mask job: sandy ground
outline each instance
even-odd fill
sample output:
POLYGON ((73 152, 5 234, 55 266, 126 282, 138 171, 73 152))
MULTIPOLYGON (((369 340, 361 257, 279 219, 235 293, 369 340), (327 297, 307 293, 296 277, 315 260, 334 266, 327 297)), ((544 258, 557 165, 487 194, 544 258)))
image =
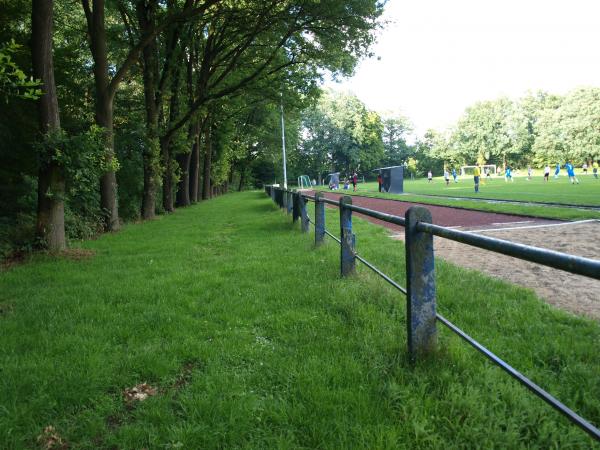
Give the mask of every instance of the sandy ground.
MULTIPOLYGON (((436 256, 458 265, 483 272, 494 277, 535 290, 540 298, 555 306, 573 313, 600 320, 600 281, 554 269, 440 238, 434 237, 434 247, 436 256)), ((449 207, 423 205, 431 211, 433 223, 466 231, 473 231, 502 239, 595 259, 600 259, 600 221, 588 221, 584 223, 569 223, 544 219, 460 209, 449 207)), ((415 204, 406 202, 355 196, 353 200, 353 204, 404 217, 405 211, 415 204)), ((404 228, 368 217, 362 216, 366 219, 389 229, 394 238, 404 239, 404 228)), ((339 192, 333 193, 327 192, 327 197, 334 199, 341 197, 339 192)))
MULTIPOLYGON (((480 271, 492 276, 532 289, 544 300, 555 306, 573 313, 600 320, 600 281, 543 266, 445 239, 434 237, 435 255, 455 264, 480 271)), ((600 258, 600 220, 582 223, 572 223, 556 226, 531 227, 515 224, 514 229, 503 230, 499 228, 512 228, 509 224, 484 227, 457 228, 466 231, 475 231, 485 235, 520 243, 546 248, 575 255, 596 259, 600 258)), ((402 232, 394 237, 403 239, 402 232)))

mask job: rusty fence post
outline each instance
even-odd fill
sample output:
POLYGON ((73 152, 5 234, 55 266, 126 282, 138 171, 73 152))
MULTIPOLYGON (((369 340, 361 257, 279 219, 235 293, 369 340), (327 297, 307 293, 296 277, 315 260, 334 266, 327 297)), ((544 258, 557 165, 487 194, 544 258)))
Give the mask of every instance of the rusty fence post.
POLYGON ((293 222, 296 222, 300 216, 299 192, 293 192, 292 196, 293 200, 293 222))
POLYGON ((355 253, 354 249, 355 245, 355 237, 352 231, 352 211, 344 205, 352 205, 352 198, 349 196, 344 196, 339 200, 340 218, 340 228, 341 250, 341 276, 348 276, 355 273, 355 253))
POLYGON ((282 207, 287 213, 288 209, 288 199, 287 190, 284 190, 282 194, 282 207))
POLYGON ((307 206, 308 200, 299 192, 299 198, 301 218, 301 229, 303 233, 308 233, 310 228, 309 215, 308 217, 307 206))
POLYGON ((315 245, 318 246, 324 243, 325 235, 325 203, 321 201, 323 194, 322 192, 316 192, 315 195, 315 245))
POLYGON ((415 360, 422 356, 435 350, 437 342, 436 317, 436 294, 433 244, 433 235, 418 231, 416 227, 418 222, 424 222, 431 223, 431 214, 428 209, 421 207, 411 207, 406 211, 405 238, 407 282, 407 319, 408 349, 411 360, 415 360))

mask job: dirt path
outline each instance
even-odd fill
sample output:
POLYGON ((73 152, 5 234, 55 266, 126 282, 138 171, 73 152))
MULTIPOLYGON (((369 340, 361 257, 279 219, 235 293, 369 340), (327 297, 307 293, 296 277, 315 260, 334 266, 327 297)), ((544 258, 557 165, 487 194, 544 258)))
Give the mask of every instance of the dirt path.
MULTIPOLYGON (((458 265, 483 272, 487 274, 534 290, 538 296, 553 305, 570 312, 600 320, 600 281, 576 275, 469 246, 445 239, 434 237, 434 249, 436 256, 458 265)), ((600 221, 587 221, 580 223, 568 223, 550 220, 528 218, 521 216, 474 211, 422 204, 432 212, 433 223, 466 231, 476 232, 506 240, 591 258, 598 258, 600 254, 600 221)), ((353 204, 395 215, 403 216, 407 209, 416 204, 363 197, 353 196, 353 204)), ((392 238, 404 239, 404 228, 364 216, 368 220, 392 230, 392 238)), ((344 194, 326 193, 327 198, 337 199, 344 194)))

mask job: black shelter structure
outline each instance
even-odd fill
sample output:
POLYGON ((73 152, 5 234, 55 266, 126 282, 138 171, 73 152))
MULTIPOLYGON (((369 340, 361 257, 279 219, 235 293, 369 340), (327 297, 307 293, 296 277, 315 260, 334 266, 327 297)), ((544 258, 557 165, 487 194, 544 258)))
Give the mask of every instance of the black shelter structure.
POLYGON ((373 170, 380 174, 382 178, 382 191, 390 193, 403 193, 403 178, 404 166, 392 166, 388 167, 380 168, 373 170))

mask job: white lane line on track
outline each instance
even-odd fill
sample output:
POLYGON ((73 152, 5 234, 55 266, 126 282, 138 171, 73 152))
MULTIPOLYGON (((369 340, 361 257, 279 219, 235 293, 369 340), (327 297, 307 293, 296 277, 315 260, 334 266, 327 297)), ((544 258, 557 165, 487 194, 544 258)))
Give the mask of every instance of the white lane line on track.
POLYGON ((493 223, 490 225, 502 225, 515 224, 519 224, 532 223, 535 221, 529 220, 527 221, 521 221, 505 222, 501 222, 493 223))
POLYGON ((548 224, 533 225, 518 227, 493 228, 491 229, 469 230, 467 231, 473 233, 477 233, 497 231, 504 231, 526 229, 562 226, 579 224, 584 223, 596 222, 600 222, 599 220, 595 219, 584 220, 571 222, 548 224))

